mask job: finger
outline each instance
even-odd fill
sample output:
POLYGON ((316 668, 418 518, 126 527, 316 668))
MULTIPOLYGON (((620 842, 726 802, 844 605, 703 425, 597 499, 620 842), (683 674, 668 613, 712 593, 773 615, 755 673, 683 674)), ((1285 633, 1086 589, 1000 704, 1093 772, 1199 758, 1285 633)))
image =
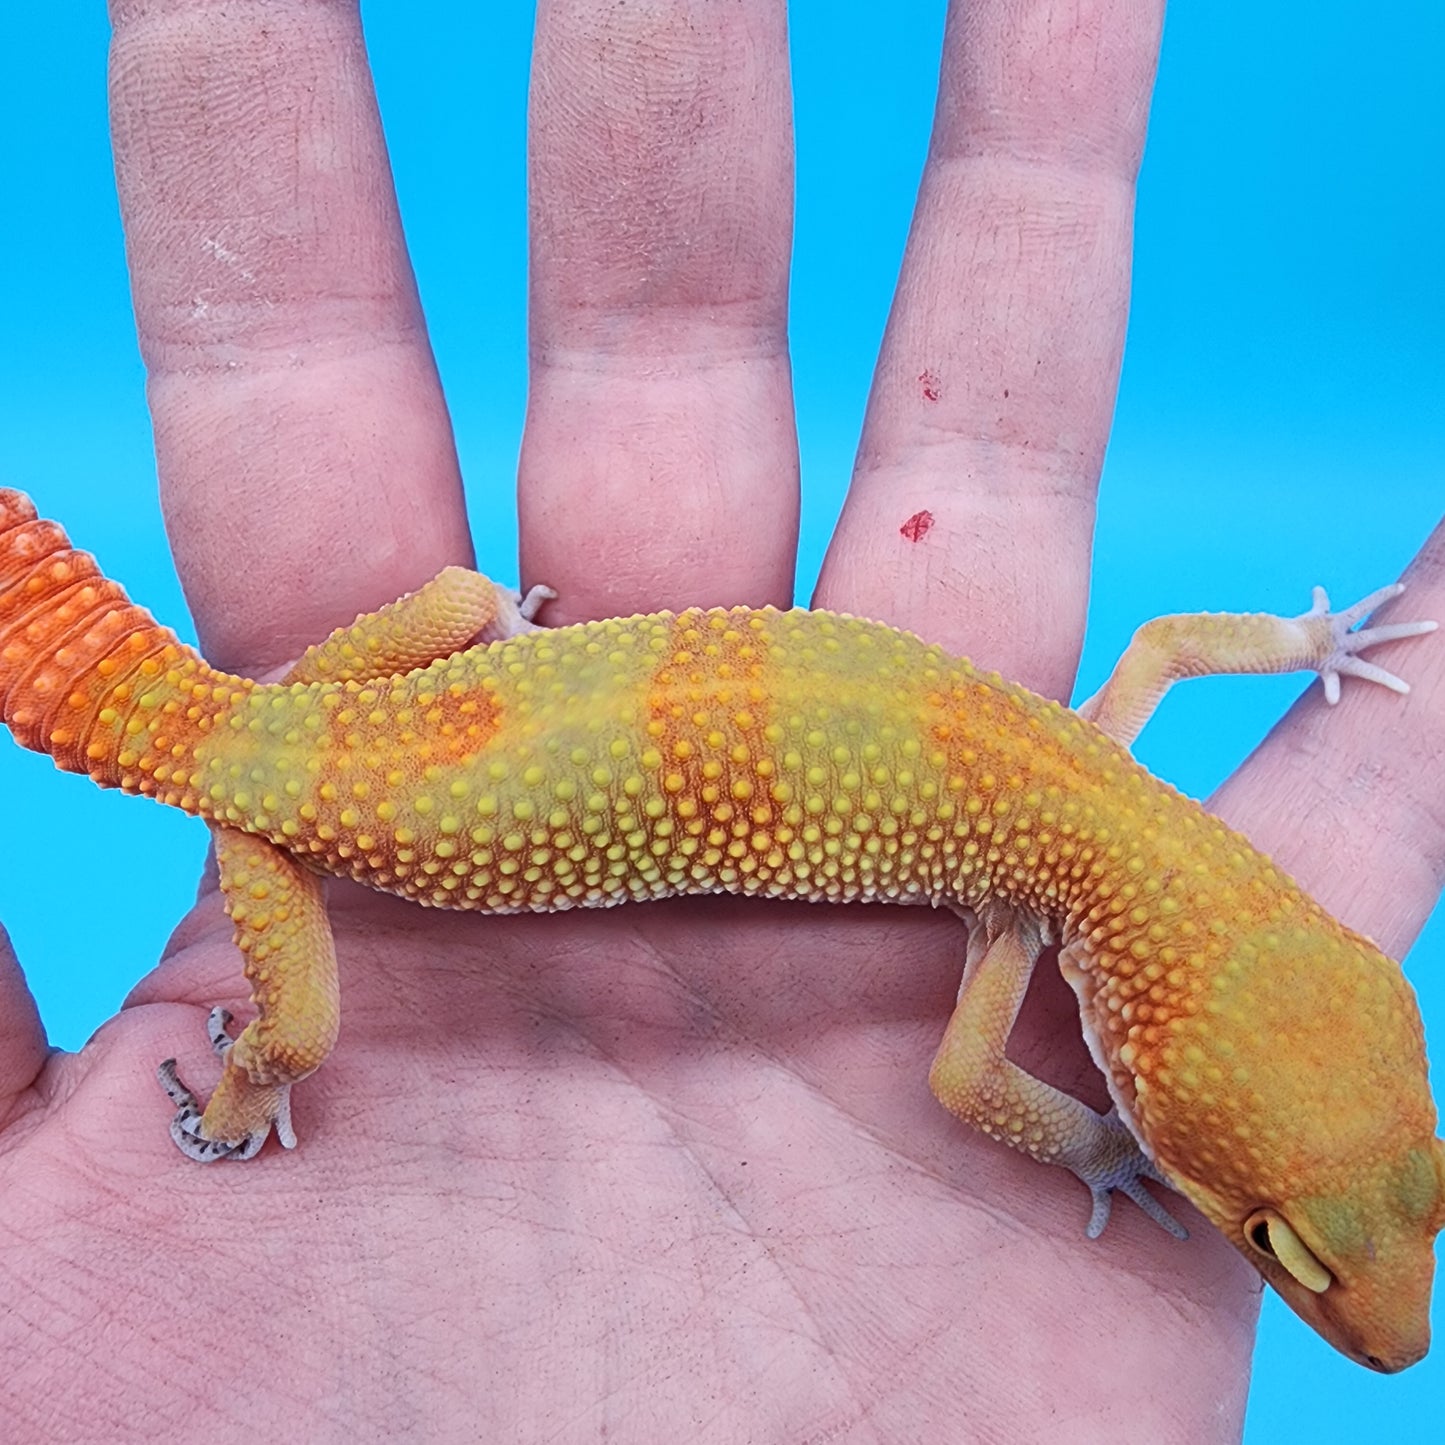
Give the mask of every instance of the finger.
POLYGON ((0 926, 0 1121, 6 1119, 18 1095, 33 1084, 49 1052, 43 1025, 5 930, 0 926))
POLYGON ((786 295, 792 212, 791 122, 784 5, 778 0, 684 0, 668 5, 618 5, 597 0, 543 0, 538 9, 531 96, 531 390, 521 458, 520 505, 524 576, 557 587, 562 599, 547 610, 550 621, 692 603, 786 602, 791 596, 798 514, 796 441, 786 336, 786 295))
POLYGON ((403 240, 355 4, 221 6, 199 0, 112 0, 111 104, 118 185, 126 229, 139 336, 148 374, 162 492, 180 571, 207 653, 220 665, 252 668, 292 657, 330 628, 470 557, 449 425, 403 240))
MULTIPOLYGON (((1311 688, 1233 777, 1215 794, 1210 806, 1293 873, 1329 911, 1397 957, 1405 953, 1438 899, 1445 876, 1445 631, 1391 643, 1370 654, 1410 683, 1409 696, 1345 679, 1339 707, 1327 707, 1320 687, 1311 688)), ((1404 576, 1407 591, 1374 614, 1379 622, 1435 619, 1445 623, 1445 525, 1442 521, 1404 576)))
POLYGON ((894 305, 876 372, 852 487, 819 583, 818 600, 909 626, 1053 696, 1067 695, 1081 642, 1096 485, 1110 425, 1127 314, 1134 185, 1143 142, 1164 6, 1157 0, 1093 0, 1066 8, 1045 0, 958 0, 950 6, 933 137, 894 305))

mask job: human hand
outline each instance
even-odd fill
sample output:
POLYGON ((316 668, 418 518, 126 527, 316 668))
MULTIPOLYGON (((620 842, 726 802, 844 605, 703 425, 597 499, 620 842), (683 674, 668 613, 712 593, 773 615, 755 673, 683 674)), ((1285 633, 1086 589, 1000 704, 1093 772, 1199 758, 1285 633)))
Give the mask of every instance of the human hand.
MULTIPOLYGON (((205 1078, 204 1008, 239 998, 239 965, 213 896, 182 927, 165 963, 82 1056, 46 1061, 17 999, 5 1078, 20 1089, 1 1196, 26 1343, 10 1385, 24 1414, 84 1438, 120 1418, 138 1434, 246 1425, 287 1439, 411 1433, 423 1438, 758 1438, 1021 1436, 1127 1418, 1143 1439, 1209 1439, 1241 1406, 1255 1278, 1210 1234, 1180 1247, 1122 1207, 1101 1244, 1084 1241, 1081 1189, 960 1130, 927 1095, 926 1067, 949 1008, 962 949, 956 925, 907 912, 700 900, 560 918, 481 919, 431 913, 337 887, 334 911, 346 985, 341 1050, 297 1096, 302 1149, 234 1170, 189 1167, 170 1147, 151 1067, 180 1042, 184 1074, 205 1078), (99 1389, 77 1363, 105 1361, 99 1389)), ((132 5, 117 8, 117 147, 171 528, 208 654, 219 664, 259 671, 468 553, 451 443, 399 237, 351 15, 205 13, 185 27, 132 5), (199 249, 198 200, 220 196, 223 251, 199 249)), ((787 250, 788 112, 776 7, 682 6, 660 18, 556 4, 542 7, 535 106, 534 377, 523 468, 524 574, 564 590, 556 619, 702 601, 785 601, 791 584, 796 472, 782 310, 787 250)), ((1047 691, 1066 692, 1082 621, 1092 499, 1123 334, 1129 203, 1159 22, 1118 4, 1084 26, 1021 34, 1014 7, 981 5, 951 35, 946 114, 864 438, 860 473, 817 599, 912 627, 1047 691), (1098 173, 1073 164, 1084 134, 1098 173)), ((1072 998, 1043 978, 1020 1057, 1048 1058, 1063 1083, 1090 1088, 1072 998)), ((1312 741, 1310 778, 1343 777, 1372 702, 1312 741)), ((1403 937, 1394 854, 1346 918, 1403 937)), ((1382 834, 1412 810, 1388 789, 1362 803, 1382 834)), ((1414 722, 1386 756, 1400 770, 1426 734, 1414 722)), ((1270 799, 1271 763, 1226 798, 1270 799)), ((1288 827, 1258 818, 1254 836, 1284 854, 1288 827)))

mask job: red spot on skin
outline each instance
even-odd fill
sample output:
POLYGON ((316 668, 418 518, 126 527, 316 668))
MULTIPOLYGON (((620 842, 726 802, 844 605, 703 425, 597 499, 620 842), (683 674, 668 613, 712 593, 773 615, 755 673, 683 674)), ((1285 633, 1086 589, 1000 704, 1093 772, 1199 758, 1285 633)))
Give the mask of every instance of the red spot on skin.
POLYGON ((939 381, 935 374, 926 368, 918 377, 924 399, 930 402, 937 402, 941 395, 941 389, 939 381))
POLYGON ((901 526, 899 530, 901 535, 910 542, 915 543, 919 542, 934 525, 935 519, 932 513, 926 510, 921 510, 908 518, 901 526))

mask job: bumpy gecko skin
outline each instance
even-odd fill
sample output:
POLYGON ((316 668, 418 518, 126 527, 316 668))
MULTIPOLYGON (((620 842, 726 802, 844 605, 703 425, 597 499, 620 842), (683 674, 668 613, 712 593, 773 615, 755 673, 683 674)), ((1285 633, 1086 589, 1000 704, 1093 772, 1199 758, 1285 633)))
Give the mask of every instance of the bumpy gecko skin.
MULTIPOLYGON (((1220 1228, 1303 1317, 1346 1354, 1379 1370, 1401 1369, 1426 1351, 1434 1237, 1445 1220, 1445 1148, 1436 1139, 1417 1004, 1397 964, 1336 922, 1238 834, 1144 771, 1100 725, 896 630, 852 617, 807 611, 697 610, 534 630, 535 593, 522 601, 458 570, 310 651, 286 683, 263 685, 217 672, 138 609, 17 492, 0 492, 0 714, 21 744, 51 754, 58 766, 203 817, 216 829, 221 879, 259 1014, 231 1046, 222 1020, 212 1027, 225 1072, 204 1112, 169 1069, 177 1142, 195 1159, 254 1156, 273 1125, 290 1144, 290 1087, 320 1064, 336 1038, 339 998, 318 873, 347 876, 431 906, 494 912, 551 911, 714 891, 837 902, 865 899, 946 904, 975 924, 959 1001, 930 1077, 945 1106, 995 1138, 1079 1174, 1094 1194, 1096 1234, 1117 1188, 1175 1229, 1140 1179, 1169 1182, 1220 1228), (1023 1072, 1003 1052, 1033 962, 1053 942, 1116 1108, 1106 1119, 1023 1072)), ((1304 666, 1360 674, 1359 649, 1429 625, 1348 632, 1358 615, 1317 609, 1299 620, 1195 617, 1146 633, 1091 710, 1119 737, 1131 736, 1170 679, 1190 672, 1304 666)))

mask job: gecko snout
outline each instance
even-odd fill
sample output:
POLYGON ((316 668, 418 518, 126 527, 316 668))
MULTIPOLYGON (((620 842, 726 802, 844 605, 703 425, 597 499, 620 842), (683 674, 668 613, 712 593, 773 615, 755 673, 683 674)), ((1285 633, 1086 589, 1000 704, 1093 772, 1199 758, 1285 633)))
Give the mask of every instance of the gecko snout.
POLYGON ((1429 1294, 1433 1271, 1432 1230, 1391 1232, 1347 1205, 1337 1203, 1325 1210, 1333 1222, 1349 1221, 1340 1236, 1349 1243, 1335 1249, 1308 1209, 1295 1211, 1298 1228, 1280 1208, 1260 1207, 1249 1213, 1241 1225, 1245 1251, 1293 1309, 1345 1355, 1380 1373, 1395 1373, 1419 1361, 1430 1345, 1429 1294))

